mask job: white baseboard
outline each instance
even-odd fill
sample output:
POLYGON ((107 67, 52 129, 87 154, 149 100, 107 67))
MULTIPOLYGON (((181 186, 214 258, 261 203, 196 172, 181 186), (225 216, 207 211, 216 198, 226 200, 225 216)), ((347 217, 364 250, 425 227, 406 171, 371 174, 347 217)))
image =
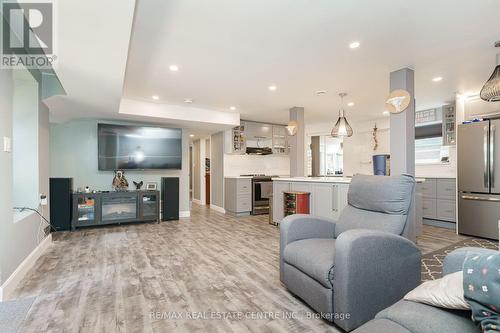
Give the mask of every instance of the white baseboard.
POLYGON ((190 212, 189 210, 187 211, 180 211, 179 213, 179 217, 182 218, 190 217, 190 212))
POLYGON ((210 203, 210 207, 211 209, 221 213, 224 214, 226 213, 225 209, 221 207, 211 204, 210 203))
POLYGON ((17 287, 19 283, 24 277, 28 271, 32 268, 37 260, 46 250, 50 246, 52 242, 52 234, 49 234, 22 262, 4 283, 0 287, 0 301, 4 301, 9 300, 12 293, 17 287))

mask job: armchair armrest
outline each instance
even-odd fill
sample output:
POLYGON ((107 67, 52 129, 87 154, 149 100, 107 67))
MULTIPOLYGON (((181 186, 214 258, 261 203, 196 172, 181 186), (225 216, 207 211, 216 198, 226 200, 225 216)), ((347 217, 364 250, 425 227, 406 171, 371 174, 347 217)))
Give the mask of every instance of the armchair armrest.
POLYGON ((471 255, 484 254, 494 254, 499 252, 497 251, 489 249, 470 247, 463 247, 465 248, 460 248, 453 251, 448 254, 445 258, 443 264, 443 270, 442 275, 444 276, 462 270, 464 262, 467 256, 471 255))
POLYGON ((335 228, 335 221, 329 219, 302 214, 295 214, 285 217, 280 224, 280 280, 283 281, 283 272, 284 260, 283 256, 286 245, 297 240, 313 238, 334 238, 335 228))
POLYGON ((345 316, 349 313, 349 320, 335 320, 335 323, 344 329, 349 331, 361 325, 374 317, 378 312, 399 300, 408 292, 421 283, 421 253, 414 243, 403 237, 380 231, 361 229, 354 229, 343 232, 337 239, 336 244, 333 289, 334 287, 334 311, 345 316))

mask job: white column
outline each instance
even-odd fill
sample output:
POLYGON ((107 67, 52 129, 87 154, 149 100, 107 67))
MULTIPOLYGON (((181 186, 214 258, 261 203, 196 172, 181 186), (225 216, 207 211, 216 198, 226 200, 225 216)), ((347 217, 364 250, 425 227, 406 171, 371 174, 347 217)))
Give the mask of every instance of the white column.
POLYGON ((298 128, 297 132, 295 136, 289 136, 288 138, 290 146, 290 150, 289 154, 290 160, 290 177, 301 177, 305 176, 305 132, 304 111, 304 107, 294 107, 290 109, 290 120, 294 120, 297 122, 298 128))
POLYGON ((200 200, 201 204, 206 204, 206 193, 205 189, 206 185, 205 172, 205 168, 206 146, 206 140, 204 139, 200 139, 200 160, 198 161, 199 165, 200 189, 200 200))
POLYGON ((390 133, 391 175, 408 174, 415 175, 415 109, 414 86, 414 71, 408 68, 404 68, 390 73, 390 90, 393 91, 398 89, 402 89, 408 91, 411 97, 411 102, 406 110, 398 114, 391 114, 390 119, 390 133))

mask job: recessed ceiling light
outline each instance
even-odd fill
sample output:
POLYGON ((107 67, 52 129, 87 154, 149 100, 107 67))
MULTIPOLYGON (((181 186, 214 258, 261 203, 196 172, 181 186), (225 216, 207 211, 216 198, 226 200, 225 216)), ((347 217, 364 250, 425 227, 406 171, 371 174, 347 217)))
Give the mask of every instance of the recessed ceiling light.
POLYGON ((152 98, 154 100, 159 100, 159 96, 157 95, 153 95, 152 98))
POLYGON ((356 41, 352 42, 349 45, 350 48, 353 49, 358 48, 360 46, 360 42, 356 41))
POLYGON ((169 68, 170 71, 174 71, 174 72, 179 70, 179 67, 176 65, 170 65, 169 68))
POLYGON ((270 85, 268 88, 269 91, 276 91, 277 90, 277 86, 274 85, 270 85))
POLYGON ((192 137, 196 136, 193 134, 188 135, 191 137, 192 137))
POLYGON ((347 106, 351 107, 354 106, 354 102, 351 102, 347 103, 347 106))
POLYGON ((434 82, 439 82, 443 80, 443 78, 439 76, 437 77, 435 77, 431 80, 434 82))
POLYGON ((184 103, 189 103, 187 104, 193 103, 193 100, 189 98, 185 98, 187 99, 184 99, 184 103))
POLYGON ((388 115, 391 113, 389 111, 385 110, 384 112, 383 110, 383 115, 388 115))
POLYGON ((321 96, 326 94, 328 92, 325 90, 319 90, 315 92, 316 95, 321 96))
POLYGON ((230 106, 229 109, 233 111, 237 109, 235 106, 230 106))

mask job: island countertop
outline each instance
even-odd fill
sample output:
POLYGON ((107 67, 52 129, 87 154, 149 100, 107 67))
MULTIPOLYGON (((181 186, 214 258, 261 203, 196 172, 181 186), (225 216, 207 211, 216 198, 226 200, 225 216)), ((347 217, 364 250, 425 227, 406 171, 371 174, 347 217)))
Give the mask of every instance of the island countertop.
POLYGON ((273 181, 297 182, 309 182, 330 183, 348 183, 352 182, 350 177, 280 177, 278 178, 272 178, 273 181))
MULTIPOLYGON (((331 176, 333 177, 290 177, 286 178, 284 177, 276 178, 272 178, 273 181, 296 182, 304 182, 327 183, 338 183, 349 184, 351 181, 352 177, 337 177, 331 176)), ((416 183, 421 183, 425 182, 425 178, 416 178, 416 183)))

